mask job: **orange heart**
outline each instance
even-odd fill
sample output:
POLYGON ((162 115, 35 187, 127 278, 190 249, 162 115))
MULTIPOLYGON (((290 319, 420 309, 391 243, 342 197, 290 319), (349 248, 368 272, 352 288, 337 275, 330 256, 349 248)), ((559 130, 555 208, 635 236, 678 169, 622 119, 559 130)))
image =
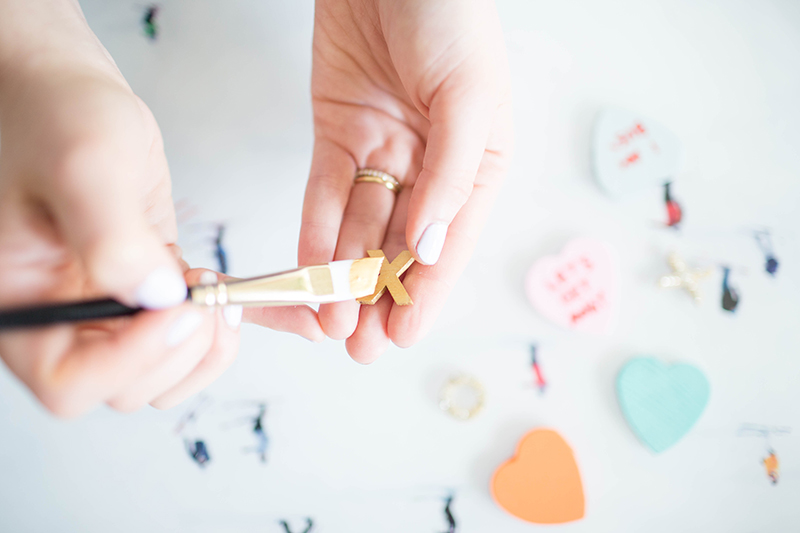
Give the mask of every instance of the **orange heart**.
POLYGON ((541 524, 552 524, 568 522, 583 518, 585 510, 585 501, 580 474, 571 449, 561 436, 555 431, 547 429, 537 429, 526 434, 519 443, 514 457, 500 466, 495 472, 491 482, 491 492, 496 503, 511 514, 526 521, 541 524))

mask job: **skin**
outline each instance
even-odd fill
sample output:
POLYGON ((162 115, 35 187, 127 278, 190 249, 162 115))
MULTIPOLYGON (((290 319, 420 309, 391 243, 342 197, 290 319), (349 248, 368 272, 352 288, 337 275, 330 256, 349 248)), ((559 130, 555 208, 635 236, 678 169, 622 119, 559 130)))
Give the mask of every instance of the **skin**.
MULTIPOLYGON (((413 265, 403 281, 416 304, 408 308, 394 307, 387 296, 374 307, 360 309, 354 302, 322 306, 318 314, 308 307, 250 309, 243 320, 320 341, 326 335, 342 340, 355 361, 372 362, 391 342, 408 347, 428 331, 469 257, 506 169, 511 151, 510 91, 501 31, 492 3, 484 0, 319 1, 316 8, 312 86, 316 138, 299 246, 299 263, 308 264, 363 257, 367 249, 382 248, 391 259, 406 247, 416 254, 417 240, 431 221, 450 225, 443 253, 436 265, 413 265), (397 198, 381 185, 351 183, 357 167, 374 167, 395 175, 406 187, 397 198)), ((0 3, 0 307, 105 296, 133 304, 135 290, 153 269, 166 267, 184 275, 188 284, 198 283, 202 270, 191 270, 181 259, 168 169, 160 132, 149 109, 131 90, 110 57, 86 24, 74 0, 8 0, 0 3)), ((194 310, 185 305, 119 320, 0 333, 0 357, 51 412, 74 417, 102 403, 124 412, 148 405, 167 409, 205 387, 230 365, 238 351, 239 327, 230 327, 219 311, 202 311, 201 325, 175 347, 165 342, 175 322, 194 310)))
POLYGON ((403 281, 415 304, 410 307, 395 306, 387 295, 371 308, 348 302, 321 306, 319 320, 327 336, 346 340, 347 349, 354 360, 367 364, 377 358, 391 342, 404 348, 413 345, 429 330, 468 261, 509 164, 512 147, 510 83, 501 27, 492 1, 479 0, 349 0, 318 0, 316 4, 312 81, 315 136, 313 159, 304 205, 298 260, 303 265, 365 256, 368 249, 383 249, 390 260, 407 248, 420 260, 415 248, 423 232, 434 221, 450 225, 444 249, 436 266, 413 264, 403 281), (357 168, 378 168, 396 177, 405 187, 398 196, 379 184, 352 184, 357 168))
MULTIPOLYGON (((177 235, 169 174, 159 130, 150 110, 134 94, 87 26, 76 3, 57 0, 0 2, 0 306, 8 307, 46 301, 82 299, 110 295, 131 304, 135 289, 156 267, 167 267, 184 274, 188 284, 196 283, 202 271, 190 271, 174 245, 177 235)), ((0 357, 51 412, 63 416, 76 416, 103 402, 120 411, 132 411, 148 404, 167 409, 206 386, 229 366, 238 351, 239 328, 229 328, 220 311, 203 312, 201 325, 178 346, 169 347, 165 341, 173 325, 187 312, 198 312, 186 306, 142 313, 132 318, 90 324, 62 325, 31 331, 6 332, 0 335, 0 357)), ((307 307, 256 310, 244 319, 318 340, 324 338, 315 313, 307 307)))

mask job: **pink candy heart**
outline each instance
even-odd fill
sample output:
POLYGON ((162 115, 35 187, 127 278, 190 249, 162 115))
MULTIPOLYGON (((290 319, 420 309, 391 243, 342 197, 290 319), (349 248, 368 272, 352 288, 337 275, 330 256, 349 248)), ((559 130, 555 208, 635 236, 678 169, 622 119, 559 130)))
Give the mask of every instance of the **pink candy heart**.
POLYGON ((525 282, 526 295, 533 306, 544 317, 565 328, 595 334, 610 334, 616 325, 618 310, 618 275, 614 253, 606 243, 585 239, 577 239, 569 242, 558 256, 548 256, 537 261, 528 272, 525 282))

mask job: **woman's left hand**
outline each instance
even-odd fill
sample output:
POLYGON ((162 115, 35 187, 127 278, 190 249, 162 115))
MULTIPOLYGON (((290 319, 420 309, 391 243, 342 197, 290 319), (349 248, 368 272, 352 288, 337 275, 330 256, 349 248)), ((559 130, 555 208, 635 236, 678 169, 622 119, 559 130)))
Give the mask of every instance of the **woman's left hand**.
POLYGON ((509 72, 502 32, 492 0, 316 0, 313 54, 312 91, 315 127, 314 153, 305 200, 299 247, 300 265, 364 257, 368 249, 383 249, 390 261, 400 252, 408 248, 417 261, 407 272, 403 282, 415 304, 398 307, 387 294, 375 306, 360 306, 355 301, 322 305, 318 319, 328 337, 343 339, 353 360, 370 363, 387 348, 390 340, 402 348, 414 344, 428 331, 469 259, 509 163, 513 142, 509 72), (378 169, 396 177, 404 187, 398 195, 378 183, 352 183, 357 169, 378 169))

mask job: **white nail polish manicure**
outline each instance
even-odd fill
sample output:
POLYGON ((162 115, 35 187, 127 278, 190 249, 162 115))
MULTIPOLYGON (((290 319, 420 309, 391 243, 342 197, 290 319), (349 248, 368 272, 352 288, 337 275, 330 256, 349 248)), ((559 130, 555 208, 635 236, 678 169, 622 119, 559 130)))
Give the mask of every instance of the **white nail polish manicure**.
POLYGON ((438 260, 444 245, 448 227, 445 223, 438 222, 429 225, 423 233, 417 244, 417 254, 423 264, 430 265, 435 264, 438 260))
POLYGON ((200 285, 210 285, 218 283, 218 278, 217 274, 211 271, 206 271, 201 274, 199 281, 200 285))
POLYGON ((174 322, 167 335, 165 343, 169 347, 174 347, 179 345, 194 333, 203 322, 203 318, 200 312, 194 311, 189 311, 181 316, 174 322))
POLYGON ((240 305, 228 305, 223 308, 223 316, 227 323, 230 328, 235 330, 241 324, 243 312, 243 307, 240 305))
POLYGON ((174 270, 167 267, 160 267, 150 273, 140 285, 135 292, 135 297, 138 304, 143 307, 149 309, 161 309, 176 306, 184 302, 187 295, 187 287, 183 278, 174 270))

